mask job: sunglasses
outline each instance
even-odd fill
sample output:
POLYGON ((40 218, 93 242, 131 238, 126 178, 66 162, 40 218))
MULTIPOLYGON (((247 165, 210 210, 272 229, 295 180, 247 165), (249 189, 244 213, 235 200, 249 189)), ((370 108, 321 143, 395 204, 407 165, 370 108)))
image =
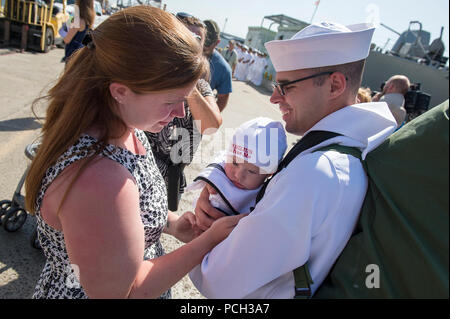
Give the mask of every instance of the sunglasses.
POLYGON ((281 83, 275 82, 275 80, 272 84, 274 90, 276 88, 280 96, 284 96, 286 93, 284 87, 291 84, 307 80, 313 78, 325 75, 330 75, 335 72, 327 71, 329 72, 323 72, 316 74, 312 75, 302 78, 287 82, 281 83))
POLYGON ((177 18, 183 18, 181 19, 185 18, 194 17, 191 14, 183 12, 178 12, 176 15, 177 18))
POLYGON ((176 14, 176 18, 179 18, 177 19, 182 20, 190 18, 195 18, 205 29, 206 27, 206 26, 201 20, 190 14, 185 12, 179 12, 176 14))

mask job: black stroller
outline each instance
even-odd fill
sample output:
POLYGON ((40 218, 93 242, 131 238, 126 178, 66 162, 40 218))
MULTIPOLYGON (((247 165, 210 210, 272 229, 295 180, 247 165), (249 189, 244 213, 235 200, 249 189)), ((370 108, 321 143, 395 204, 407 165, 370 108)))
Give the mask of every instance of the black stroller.
MULTIPOLYGON (((0 201, 0 223, 6 231, 10 232, 14 232, 21 228, 24 224, 27 218, 28 213, 25 209, 25 197, 21 194, 21 190, 28 172, 28 168, 27 168, 21 178, 19 182, 13 195, 12 200, 4 200, 0 201)), ((25 155, 31 160, 33 159, 39 146, 39 143, 33 143, 26 146, 25 151, 25 155)), ((31 245, 35 248, 39 249, 40 247, 39 242, 37 236, 37 231, 35 230, 32 236, 31 241, 31 245)))

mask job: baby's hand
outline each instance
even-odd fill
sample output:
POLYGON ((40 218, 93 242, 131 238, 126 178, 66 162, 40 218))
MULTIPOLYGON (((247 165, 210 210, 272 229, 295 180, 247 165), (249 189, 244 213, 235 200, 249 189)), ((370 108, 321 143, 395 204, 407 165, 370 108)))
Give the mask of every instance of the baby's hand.
POLYGON ((217 190, 216 192, 215 188, 208 184, 206 184, 206 187, 209 193, 209 194, 213 195, 211 194, 217 194, 217 190))
POLYGON ((211 189, 216 193, 212 186, 206 185, 198 198, 195 210, 196 224, 200 229, 204 231, 208 229, 212 224, 215 220, 225 216, 226 215, 216 209, 211 205, 209 201, 210 189, 211 189))

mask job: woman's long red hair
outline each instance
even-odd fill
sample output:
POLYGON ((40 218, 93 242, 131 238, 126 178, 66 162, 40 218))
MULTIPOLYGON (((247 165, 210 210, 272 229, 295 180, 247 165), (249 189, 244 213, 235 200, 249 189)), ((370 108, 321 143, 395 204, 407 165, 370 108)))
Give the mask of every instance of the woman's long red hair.
POLYGON ((202 54, 202 48, 186 27, 171 14, 157 8, 146 6, 135 6, 115 13, 96 28, 92 34, 94 46, 82 48, 76 51, 68 63, 66 69, 54 87, 50 89, 47 97, 48 103, 46 119, 42 129, 41 144, 27 174, 26 183, 26 208, 32 214, 36 209, 38 194, 47 171, 78 138, 92 126, 100 128, 101 134, 97 144, 90 151, 91 155, 83 164, 72 182, 97 154, 102 151, 110 139, 119 137, 125 133, 126 127, 116 110, 116 101, 110 96, 109 85, 114 82, 124 84, 136 93, 146 93, 183 87, 194 82, 209 70, 209 64, 202 54))

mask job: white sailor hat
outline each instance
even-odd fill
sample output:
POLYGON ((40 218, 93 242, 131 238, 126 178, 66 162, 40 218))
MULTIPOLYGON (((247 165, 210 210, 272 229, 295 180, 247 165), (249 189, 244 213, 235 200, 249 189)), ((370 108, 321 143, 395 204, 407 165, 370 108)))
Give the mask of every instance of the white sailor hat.
POLYGON ((259 117, 244 123, 238 127, 229 146, 227 153, 229 156, 233 156, 257 166, 261 169, 261 173, 270 174, 275 172, 287 148, 287 139, 285 131, 281 122, 273 120, 269 118, 259 117))
POLYGON ((265 43, 266 47, 275 70, 279 72, 343 64, 365 59, 369 53, 372 36, 375 29, 373 25, 364 23, 345 26, 337 23, 329 22, 321 22, 323 23, 310 25, 301 30, 290 39, 286 40, 276 40, 265 43))

